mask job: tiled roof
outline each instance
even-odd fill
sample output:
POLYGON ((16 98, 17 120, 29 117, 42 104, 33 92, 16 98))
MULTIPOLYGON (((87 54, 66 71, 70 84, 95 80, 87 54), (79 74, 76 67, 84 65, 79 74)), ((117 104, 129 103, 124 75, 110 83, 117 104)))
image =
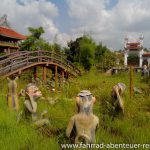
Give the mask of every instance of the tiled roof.
POLYGON ((18 33, 12 29, 4 27, 1 26, 0 29, 0 35, 12 38, 21 40, 25 40, 27 37, 18 33))
POLYGON ((150 52, 147 52, 143 54, 143 56, 148 57, 150 57, 150 52))

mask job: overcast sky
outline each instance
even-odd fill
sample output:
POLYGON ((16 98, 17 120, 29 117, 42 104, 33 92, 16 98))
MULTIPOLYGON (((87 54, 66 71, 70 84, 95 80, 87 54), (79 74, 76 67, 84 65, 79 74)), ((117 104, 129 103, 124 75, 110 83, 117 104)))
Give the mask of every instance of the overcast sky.
POLYGON ((37 27, 42 26, 45 31, 44 37, 47 41, 51 42, 55 41, 63 45, 66 45, 66 42, 82 35, 85 33, 91 35, 93 39, 97 42, 101 42, 110 48, 116 50, 123 49, 124 38, 126 35, 133 39, 138 38, 139 34, 143 33, 144 37, 144 46, 150 49, 150 0, 2 0, 0 6, 0 16, 7 14, 9 22, 12 28, 19 32, 23 34, 28 34, 28 26, 37 27))

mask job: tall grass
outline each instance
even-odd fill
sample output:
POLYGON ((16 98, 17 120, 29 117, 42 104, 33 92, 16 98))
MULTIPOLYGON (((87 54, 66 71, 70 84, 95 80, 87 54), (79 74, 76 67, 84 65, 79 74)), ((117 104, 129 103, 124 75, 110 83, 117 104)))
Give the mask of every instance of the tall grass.
MULTIPOLYGON (((6 102, 7 85, 7 81, 3 80, 0 84, 1 91, 0 92, 0 149, 5 150, 47 150, 57 150, 61 149, 59 145, 62 143, 69 143, 72 141, 65 137, 65 130, 70 117, 76 113, 76 109, 75 98, 79 91, 85 89, 90 90, 97 100, 94 106, 94 113, 99 117, 100 121, 100 126, 96 134, 96 142, 99 143, 141 143, 150 143, 149 138, 150 140, 150 95, 148 89, 148 84, 142 82, 139 74, 134 74, 134 86, 142 89, 143 93, 141 94, 135 94, 130 100, 129 91, 129 73, 124 73, 112 76, 107 76, 93 70, 91 72, 84 75, 80 77, 74 79, 70 79, 63 87, 61 92, 54 93, 49 91, 45 88, 44 84, 40 85, 43 95, 46 99, 49 97, 56 100, 56 104, 51 104, 46 100, 42 100, 42 99, 38 101, 38 112, 42 112, 42 110, 47 109, 48 111, 48 118, 50 119, 50 123, 49 127, 42 129, 36 129, 32 126, 31 122, 27 122, 23 117, 19 123, 17 123, 17 117, 19 112, 10 111, 7 107, 6 102), (125 114, 123 117, 119 117, 119 116, 112 121, 112 107, 110 103, 111 99, 110 94, 112 86, 118 82, 122 82, 126 84, 127 88, 125 93, 123 97, 125 105, 125 114)), ((19 86, 18 93, 21 88, 25 88, 25 86, 30 80, 27 75, 22 75, 18 82, 19 86)), ((23 104, 24 98, 20 96, 20 111, 23 110, 23 104)))

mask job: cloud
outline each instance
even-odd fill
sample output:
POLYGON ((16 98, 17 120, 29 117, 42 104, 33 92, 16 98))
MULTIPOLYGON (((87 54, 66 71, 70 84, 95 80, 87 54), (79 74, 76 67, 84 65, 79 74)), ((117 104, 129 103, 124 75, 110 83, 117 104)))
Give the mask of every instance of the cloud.
POLYGON ((27 34, 28 29, 26 29, 30 26, 34 27, 38 27, 40 26, 44 27, 46 33, 45 33, 44 37, 48 40, 52 40, 52 39, 55 35, 59 33, 59 29, 55 26, 53 19, 57 17, 60 14, 56 5, 46 0, 38 0, 40 1, 34 0, 18 0, 20 1, 12 0, 6 0, 1 2, 0 11, 0 15, 6 14, 8 15, 8 19, 11 24, 12 28, 17 30, 18 32, 22 33, 27 34))
POLYGON ((113 8, 109 9, 106 7, 110 1, 110 0, 106 1, 102 0, 101 1, 97 0, 86 0, 88 1, 82 0, 67 0, 68 8, 69 6, 68 14, 69 14, 71 18, 75 19, 76 22, 79 22, 78 26, 74 27, 71 31, 75 34, 78 33, 85 32, 89 34, 98 42, 102 41, 105 44, 109 47, 111 47, 115 49, 123 48, 123 40, 126 34, 128 35, 132 35, 137 36, 141 33, 143 33, 146 40, 145 39, 145 46, 150 48, 148 40, 150 37, 150 32, 149 28, 150 24, 149 20, 150 16, 150 11, 149 7, 150 5, 150 1, 146 0, 119 0, 113 8))
POLYGON ((150 1, 145 0, 139 1, 141 0, 131 0, 133 1, 125 0, 121 1, 119 1, 119 2, 115 8, 112 12, 112 19, 113 17, 115 22, 117 26, 117 27, 123 30, 133 31, 143 31, 149 29, 146 27, 149 23, 150 11, 148 6, 150 5, 150 1))
POLYGON ((68 12, 68 16, 60 13, 61 6, 53 0, 53 4, 50 0, 6 0, 1 2, 0 9, 0 17, 4 14, 8 14, 8 19, 12 27, 19 32, 24 34, 28 34, 27 29, 29 26, 36 27, 43 26, 45 30, 45 34, 42 36, 48 41, 53 42, 56 36, 57 38, 57 42, 61 43, 64 47, 66 45, 66 41, 73 39, 84 34, 84 33, 89 34, 98 42, 102 42, 109 47, 113 49, 123 49, 124 39, 125 35, 134 36, 136 39, 141 32, 144 36, 144 46, 149 48, 150 30, 149 31, 150 23, 149 19, 150 17, 150 10, 149 8, 150 4, 150 0, 118 0, 111 6, 112 0, 64 0, 64 5, 68 4, 64 11, 68 12), (61 25, 61 21, 64 21, 63 17, 65 17, 66 22, 66 27, 64 27, 68 30, 62 33, 58 27, 62 26, 61 25), (61 19, 58 21, 59 17, 61 19))

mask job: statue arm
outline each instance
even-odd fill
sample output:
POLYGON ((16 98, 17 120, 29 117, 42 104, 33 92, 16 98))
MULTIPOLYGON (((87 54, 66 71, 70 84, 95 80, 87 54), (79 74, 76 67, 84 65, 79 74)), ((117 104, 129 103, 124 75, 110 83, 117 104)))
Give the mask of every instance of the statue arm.
POLYGON ((70 137, 71 132, 73 128, 75 121, 75 116, 71 117, 71 118, 67 127, 66 132, 66 136, 69 137, 70 137))
POLYGON ((32 95, 31 97, 26 91, 26 96, 27 94, 30 102, 30 107, 31 105, 30 110, 28 105, 26 105, 26 106, 30 112, 35 113, 37 109, 37 107, 34 102, 32 95))
POLYGON ((123 101, 119 93, 118 88, 116 91, 118 102, 119 100, 119 104, 122 110, 124 111, 124 106, 123 101))
POLYGON ((33 98, 30 99, 32 107, 32 111, 34 114, 37 110, 37 105, 32 102, 34 102, 33 98))

